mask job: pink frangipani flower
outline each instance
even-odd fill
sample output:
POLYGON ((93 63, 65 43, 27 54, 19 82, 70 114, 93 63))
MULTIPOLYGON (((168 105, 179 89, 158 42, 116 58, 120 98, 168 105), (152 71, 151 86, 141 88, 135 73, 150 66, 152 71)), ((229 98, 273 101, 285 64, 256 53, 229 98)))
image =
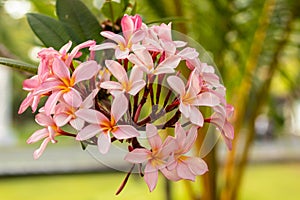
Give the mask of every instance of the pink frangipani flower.
POLYGON ((180 61, 181 60, 179 56, 173 55, 165 59, 156 66, 155 65, 152 58, 151 54, 145 49, 136 49, 138 50, 134 50, 134 53, 129 55, 128 60, 134 64, 135 64, 135 67, 138 67, 146 73, 149 74, 159 75, 160 74, 174 73, 175 71, 174 69, 177 67, 180 61))
POLYGON ((177 173, 178 177, 182 179, 186 179, 194 181, 196 176, 204 174, 208 169, 207 165, 206 165, 205 161, 198 157, 193 157, 185 155, 187 153, 192 149, 193 145, 196 140, 197 136, 197 127, 193 126, 186 132, 178 122, 177 122, 175 126, 175 134, 177 146, 178 147, 175 151, 173 155, 172 159, 170 159, 170 163, 167 168, 171 171, 173 170, 177 173))
POLYGON ((99 90, 97 89, 96 89, 91 92, 91 93, 82 103, 80 106, 81 107, 73 107, 63 101, 56 105, 54 114, 53 118, 56 124, 60 127, 61 127, 67 124, 68 123, 70 123, 71 126, 77 130, 81 130, 83 128, 84 124, 84 120, 80 119, 82 118, 77 117, 75 113, 80 109, 88 109, 92 107, 94 103, 94 99, 97 94, 99 90))
MULTIPOLYGON (((125 160, 126 160, 132 163, 142 163, 147 162, 145 167, 144 174, 144 179, 147 184, 150 191, 154 190, 156 186, 158 178, 158 170, 160 170, 163 174, 166 170, 167 160, 172 152, 176 149, 176 145, 173 139, 170 137, 163 143, 160 137, 157 132, 157 128, 151 124, 146 124, 146 133, 148 141, 151 147, 151 150, 146 149, 142 148, 137 148, 130 152, 125 156, 125 160)), ((168 177, 169 174, 165 176, 168 177)))
POLYGON ((55 58, 53 64, 53 69, 55 73, 55 77, 41 84, 40 88, 36 91, 35 95, 38 95, 42 93, 48 92, 52 92, 47 101, 45 105, 45 111, 48 115, 54 112, 55 106, 58 100, 62 97, 66 103, 74 107, 79 107, 82 102, 81 94, 73 87, 78 83, 84 80, 89 80, 98 73, 99 67, 96 61, 88 61, 80 64, 75 70, 71 76, 68 68, 62 60, 55 58))
POLYGON ((199 106, 214 106, 219 104, 220 102, 219 100, 214 94, 207 92, 200 93, 201 89, 199 85, 199 81, 198 77, 195 77, 196 73, 193 73, 195 71, 193 71, 188 82, 188 87, 186 91, 184 83, 182 79, 177 76, 171 76, 167 78, 167 81, 169 85, 176 93, 180 95, 180 101, 179 108, 180 112, 194 124, 201 127, 203 126, 204 120, 203 116, 198 107, 199 106))
POLYGON ((96 45, 90 48, 90 50, 94 51, 108 49, 115 49, 115 55, 116 59, 126 59, 131 49, 134 44, 138 44, 140 41, 144 39, 145 35, 144 31, 140 29, 141 25, 142 25, 141 21, 141 17, 138 15, 132 17, 125 15, 122 19, 121 24, 124 37, 120 35, 114 33, 110 31, 102 31, 100 34, 104 37, 109 39, 115 42, 116 43, 109 42, 98 45, 96 45))
POLYGON ((223 137, 228 148, 229 149, 231 150, 232 148, 232 141, 234 138, 234 129, 232 125, 228 120, 231 116, 233 114, 234 110, 233 106, 232 106, 228 104, 225 106, 221 106, 221 105, 214 107, 214 112, 210 119, 210 123, 214 124, 220 131, 223 137))
POLYGON ((47 115, 43 113, 40 113, 36 115, 35 119, 38 124, 45 127, 45 128, 35 131, 29 138, 27 141, 28 144, 34 143, 42 139, 44 139, 39 149, 35 150, 33 155, 34 157, 34 159, 38 159, 42 154, 46 147, 49 142, 55 143, 57 142, 55 139, 56 136, 61 135, 62 131, 56 124, 52 118, 51 116, 47 116, 47 115))
POLYGON ((143 79, 143 73, 138 67, 134 67, 131 71, 130 77, 129 80, 125 70, 124 67, 117 62, 112 60, 106 60, 105 62, 106 66, 113 75, 119 82, 111 81, 106 81, 101 83, 100 86, 102 88, 112 90, 113 92, 118 91, 129 93, 129 94, 134 96, 135 95, 146 85, 145 81, 143 79))
POLYGON ((97 134, 99 134, 98 139, 98 147, 99 151, 103 154, 107 153, 110 147, 111 141, 111 134, 118 139, 126 139, 135 137, 139 136, 139 132, 131 125, 118 125, 117 123, 125 113, 128 108, 128 101, 126 97, 122 94, 116 96, 112 103, 110 119, 100 112, 95 110, 89 109, 80 109, 74 114, 90 124, 81 130, 77 135, 76 139, 81 141, 89 139, 93 137, 97 134))

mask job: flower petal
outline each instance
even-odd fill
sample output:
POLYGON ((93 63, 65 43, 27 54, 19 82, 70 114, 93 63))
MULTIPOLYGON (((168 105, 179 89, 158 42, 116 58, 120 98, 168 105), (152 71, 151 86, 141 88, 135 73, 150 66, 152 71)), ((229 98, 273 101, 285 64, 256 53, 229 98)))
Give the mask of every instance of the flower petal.
POLYGON ((157 183, 158 177, 158 170, 153 167, 150 163, 147 163, 146 167, 145 168, 144 181, 145 179, 146 184, 147 184, 150 191, 151 193, 155 188, 157 183))
POLYGON ((55 57, 53 63, 52 68, 53 66, 53 72, 58 78, 62 80, 66 79, 69 80, 70 78, 70 72, 68 68, 65 63, 61 60, 55 57))
POLYGON ((72 119, 72 115, 68 115, 64 113, 59 113, 61 114, 54 115, 53 119, 54 119, 55 122, 58 127, 61 127, 65 125, 72 119))
POLYGON ((102 50, 107 49, 115 49, 117 46, 117 44, 108 42, 106 43, 101 44, 99 45, 91 46, 89 49, 89 50, 94 51, 102 50))
POLYGON ((88 80, 90 79, 97 74, 100 68, 97 63, 96 61, 88 61, 81 63, 74 71, 72 76, 75 80, 74 84, 75 84, 84 80, 88 80))
POLYGON ((128 93, 134 96, 143 88, 146 84, 144 80, 141 80, 133 82, 133 84, 131 86, 130 91, 129 89, 128 93))
POLYGON ((42 143, 39 148, 34 151, 33 156, 35 160, 39 158, 42 154, 47 146, 47 145, 50 141, 50 138, 46 138, 42 143))
POLYGON ((45 104, 45 111, 46 115, 49 115, 53 113, 55 109, 55 106, 57 102, 62 95, 63 94, 62 91, 57 91, 59 92, 55 92, 50 95, 47 100, 45 104))
POLYGON ((124 39, 121 35, 116 34, 110 31, 103 31, 100 33, 102 36, 114 41, 119 44, 121 43, 124 44, 126 43, 124 39))
POLYGON ((82 99, 80 93, 76 90, 74 88, 70 88, 70 91, 68 92, 63 94, 63 97, 67 104, 68 104, 73 107, 77 108, 80 107, 81 103, 82 103, 82 99))
POLYGON ((180 96, 183 96, 185 93, 185 87, 184 83, 181 78, 180 78, 177 76, 169 76, 167 79, 167 81, 170 87, 178 94, 180 94, 180 96))
POLYGON ((124 115, 128 108, 128 101, 124 94, 120 94, 116 96, 115 97, 112 104, 111 110, 111 114, 114 118, 116 123, 117 122, 118 122, 120 118, 124 115))
POLYGON ((124 159, 129 162, 134 163, 143 163, 147 161, 148 159, 148 155, 152 153, 147 149, 139 148, 137 148, 127 154, 124 159))
POLYGON ((113 81, 104 81, 106 82, 102 82, 100 85, 100 88, 111 90, 118 90, 122 91, 124 89, 121 83, 113 81))
POLYGON ((75 115, 78 117, 84 120, 89 123, 96 124, 100 124, 102 122, 108 122, 108 121, 107 117, 100 112, 95 110, 89 109, 81 109, 77 111, 76 110, 75 115))
POLYGON ((179 162, 176 169, 177 169, 177 173, 180 178, 189 180, 194 181, 195 181, 195 176, 190 169, 186 163, 181 161, 182 162, 179 162))
POLYGON ((76 137, 76 141, 77 140, 81 141, 89 139, 96 135, 97 133, 101 132, 101 130, 99 126, 100 125, 91 124, 87 126, 80 131, 79 132, 76 137))
POLYGON ((201 127, 203 126, 204 120, 203 116, 199 109, 198 108, 194 106, 190 106, 190 114, 189 118, 193 124, 197 125, 201 127))
POLYGON ((188 165, 189 168, 194 175, 201 175, 208 171, 208 167, 204 160, 200 159, 202 158, 196 157, 190 157, 185 160, 185 161, 188 165))
POLYGON ((47 128, 43 128, 43 129, 38 130, 33 133, 27 140, 27 142, 26 140, 27 144, 30 144, 38 141, 48 136, 49 135, 48 130, 47 128))
POLYGON ((148 141, 152 149, 152 151, 156 151, 161 147, 162 143, 162 141, 160 137, 157 133, 157 129, 156 126, 155 126, 151 124, 147 124, 146 127, 146 133, 148 141))
POLYGON ((105 154, 109 151, 111 143, 111 139, 109 135, 107 134, 102 133, 98 136, 97 145, 98 149, 100 153, 105 154))
POLYGON ((136 137, 140 135, 139 133, 133 126, 129 125, 121 125, 117 126, 117 129, 113 132, 111 133, 118 139, 126 139, 136 137))
POLYGON ((127 74, 123 66, 121 65, 117 62, 113 60, 106 60, 105 63, 106 66, 113 75, 119 82, 123 84, 124 83, 128 83, 128 79, 127 74))

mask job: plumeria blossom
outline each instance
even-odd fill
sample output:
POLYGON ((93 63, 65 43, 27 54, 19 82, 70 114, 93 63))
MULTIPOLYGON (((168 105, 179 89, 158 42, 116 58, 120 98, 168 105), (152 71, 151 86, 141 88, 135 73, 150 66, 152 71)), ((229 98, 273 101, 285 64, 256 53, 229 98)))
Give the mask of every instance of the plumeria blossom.
POLYGON ((106 66, 113 75, 119 82, 111 81, 106 81, 101 83, 100 87, 102 88, 111 90, 115 92, 115 91, 119 91, 128 93, 132 95, 136 95, 146 84, 144 80, 143 79, 143 73, 138 67, 134 67, 131 71, 130 78, 128 78, 127 74, 123 66, 118 63, 118 62, 111 60, 106 60, 105 62, 106 66))
POLYGON ((34 143, 40 140, 44 139, 39 149, 35 150, 33 155, 34 157, 34 159, 38 159, 42 154, 44 151, 46 147, 49 142, 56 143, 57 143, 57 140, 55 140, 55 137, 61 135, 63 132, 56 124, 52 118, 53 117, 47 116, 47 115, 43 113, 39 113, 35 118, 36 122, 40 125, 45 127, 44 128, 36 131, 31 135, 27 141, 28 144, 34 143))
POLYGON ((91 93, 82 103, 80 106, 81 107, 74 107, 68 104, 63 101, 56 105, 53 119, 58 126, 61 127, 67 124, 68 123, 70 123, 71 126, 77 130, 81 130, 83 128, 84 124, 84 120, 76 116, 76 111, 78 111, 80 109, 88 109, 92 107, 94 102, 93 103, 94 99, 98 92, 98 89, 96 89, 91 92, 91 93))
POLYGON ((111 113, 110 119, 100 112, 90 109, 81 109, 76 112, 76 115, 90 124, 81 130, 77 135, 76 139, 81 141, 89 139, 99 133, 98 140, 98 147, 99 151, 103 154, 107 153, 110 147, 111 141, 111 134, 118 139, 126 139, 139 136, 139 132, 132 126, 128 125, 117 125, 118 122, 128 109, 128 101, 124 95, 120 94, 121 95, 116 96, 112 104, 111 113))
POLYGON ((193 73, 191 74, 187 90, 185 89, 185 85, 183 81, 177 76, 172 76, 168 77, 167 81, 170 86, 176 93, 180 95, 180 100, 179 109, 186 118, 190 119, 192 123, 201 127, 203 126, 204 120, 202 113, 200 112, 198 107, 196 106, 214 106, 218 104, 219 104, 219 100, 214 94, 207 92, 200 93, 201 89, 200 87, 198 78, 194 76, 197 73, 193 73))
POLYGON ((194 157, 185 155, 187 153, 192 149, 193 145, 196 140, 197 136, 197 127, 193 126, 186 132, 178 122, 177 122, 175 126, 175 139, 177 146, 177 148, 174 153, 170 160, 170 164, 168 166, 168 170, 173 171, 177 174, 178 178, 183 179, 185 179, 195 181, 195 177, 198 175, 201 175, 208 171, 208 168, 205 162, 205 161, 198 157, 194 157))
POLYGON ((98 64, 94 61, 88 61, 79 65, 75 70, 71 77, 68 67, 59 59, 55 58, 53 64, 53 70, 55 74, 54 78, 41 84, 40 88, 36 91, 35 95, 42 94, 46 92, 52 92, 47 101, 45 105, 45 111, 48 115, 52 113, 58 100, 62 97, 66 103, 74 107, 79 107, 82 102, 82 99, 79 92, 73 87, 81 81, 90 79, 95 76, 99 69, 98 64))
POLYGON ((212 124, 216 125, 219 130, 220 130, 224 140, 229 150, 230 149, 231 151, 232 145, 232 141, 234 138, 234 129, 232 125, 229 121, 228 119, 231 117, 234 111, 234 107, 228 104, 225 106, 218 106, 214 107, 215 113, 211 116, 210 121, 212 124))
POLYGON ((142 21, 140 16, 139 15, 131 16, 126 15, 122 18, 121 23, 121 25, 124 36, 124 37, 120 35, 114 33, 110 31, 102 31, 101 34, 102 36, 111 40, 115 42, 116 43, 108 42, 110 43, 105 43, 91 47, 90 50, 96 51, 98 50, 111 49, 115 49, 115 57, 118 59, 126 59, 131 49, 134 44, 138 44, 140 41, 144 39, 145 35, 144 31, 140 29, 142 24, 142 21))
POLYGON ((182 179, 194 181, 198 175, 204 174, 209 169, 204 161, 191 153, 199 132, 205 123, 213 124, 218 129, 230 150, 234 135, 234 128, 229 122, 234 108, 226 102, 226 88, 222 83, 213 66, 202 62, 199 58, 200 54, 196 49, 189 46, 187 42, 173 40, 171 23, 149 26, 143 23, 139 15, 131 16, 125 14, 119 23, 123 31, 122 36, 106 30, 99 33, 110 41, 98 44, 91 39, 76 46, 71 50, 72 42, 70 41, 58 50, 51 47, 42 49, 38 54, 40 61, 37 74, 23 82, 23 89, 29 92, 19 108, 19 113, 23 113, 29 106, 36 113, 36 122, 44 127, 34 133, 26 142, 33 143, 43 139, 41 146, 34 153, 34 159, 39 158, 49 142, 56 143, 56 137, 62 135, 74 138, 84 146, 93 144, 102 155, 108 153, 111 145, 115 142, 121 142, 127 146, 128 153, 123 160, 132 164, 132 168, 128 173, 119 191, 121 191, 133 169, 137 164, 150 191, 154 190, 157 184, 159 171, 170 181, 177 181, 182 179), (114 54, 109 58, 105 57, 111 53, 95 54, 97 50, 114 49, 114 54), (140 142, 140 132, 145 132, 149 146, 140 142), (44 104, 39 105, 42 98, 47 98, 44 104), (88 54, 80 51, 85 48, 89 50, 88 54), (164 137, 160 137, 161 130, 165 130, 164 137), (202 108, 210 112, 201 113, 202 108))
POLYGON ((163 173, 166 169, 167 164, 167 160, 176 147, 173 139, 168 139, 163 142, 157 132, 157 128, 151 124, 147 124, 146 129, 146 133, 148 141, 151 147, 151 150, 146 149, 142 148, 137 148, 130 152, 126 155, 125 160, 134 163, 142 163, 147 162, 145 167, 144 174, 144 178, 147 184, 150 191, 154 190, 156 186, 158 178, 158 172, 160 169, 163 173))
POLYGON ((159 75, 160 74, 174 73, 175 71, 174 69, 177 67, 180 61, 180 57, 175 55, 171 56, 160 62, 156 67, 154 62, 153 61, 152 57, 149 52, 145 49, 139 49, 134 51, 134 54, 130 54, 128 58, 129 62, 130 61, 146 73, 149 74, 159 75))

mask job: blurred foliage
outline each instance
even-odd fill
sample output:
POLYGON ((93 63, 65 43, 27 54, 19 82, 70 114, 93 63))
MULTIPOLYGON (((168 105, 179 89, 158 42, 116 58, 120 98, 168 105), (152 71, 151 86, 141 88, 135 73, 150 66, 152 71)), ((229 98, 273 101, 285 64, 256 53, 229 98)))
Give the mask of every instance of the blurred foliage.
MULTIPOLYGON (((234 119, 236 136, 233 146, 233 150, 227 154, 224 170, 218 173, 217 153, 215 149, 205 158, 209 164, 210 172, 203 176, 202 192, 202 199, 209 200, 214 199, 233 200, 237 199, 250 148, 255 138, 255 121, 260 114, 266 115, 273 126, 273 134, 278 134, 287 130, 282 128, 288 126, 286 110, 293 110, 293 104, 299 99, 300 91, 299 47, 300 43, 300 1, 286 0, 194 0, 187 1, 181 0, 165 0, 155 1, 149 0, 127 1, 123 0, 120 4, 102 0, 83 0, 84 4, 88 7, 104 29, 116 29, 122 13, 140 13, 146 23, 173 21, 174 28, 192 38, 203 46, 213 58, 227 88, 229 102, 235 106, 236 110, 234 119), (126 8, 126 4, 131 6, 126 8), (111 21, 106 21, 106 17, 111 21)), ((35 46, 40 46, 41 42, 34 38, 25 19, 14 20, 5 13, 1 1, 0 6, 0 43, 2 49, 6 49, 11 57, 29 62, 33 62, 28 55, 28 50, 35 46)), ((31 0, 32 10, 64 22, 63 15, 55 14, 56 7, 54 1, 50 0, 41 1, 31 0)), ((16 115, 18 106, 24 95, 20 87, 24 75, 14 74, 15 86, 14 97, 14 118, 18 119, 16 115)), ((198 199, 200 190, 190 190, 190 199, 198 199)), ((69 29, 68 33, 77 43, 86 38, 74 36, 69 29)), ((63 5, 72 11, 72 6, 63 5)), ((190 189, 190 182, 185 186, 190 189)), ((94 33, 89 39, 96 37, 94 33)), ((71 24, 76 24, 76 18, 71 24)))

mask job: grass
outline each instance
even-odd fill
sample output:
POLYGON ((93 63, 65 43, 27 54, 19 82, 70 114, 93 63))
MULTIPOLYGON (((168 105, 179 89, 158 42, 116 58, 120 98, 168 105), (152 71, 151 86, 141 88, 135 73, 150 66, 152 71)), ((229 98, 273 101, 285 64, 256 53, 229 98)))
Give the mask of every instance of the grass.
MULTIPOLYGON (((78 200, 118 199, 127 200, 137 199, 150 200, 155 200, 164 199, 163 186, 164 188, 164 180, 160 179, 155 191, 151 193, 148 190, 146 185, 142 179, 136 176, 130 177, 129 181, 123 192, 118 196, 114 195, 125 175, 121 173, 112 173, 110 174, 97 174, 67 175, 39 176, 26 177, 4 178, 0 179, 0 189, 1 199, 10 200, 19 200, 23 199, 38 200, 69 200, 67 199, 78 200)), ((278 164, 274 165, 256 165, 248 167, 242 187, 241 195, 239 199, 244 200, 270 200, 279 199, 296 200, 300 199, 299 182, 300 184, 300 164, 278 164)), ((185 199, 184 185, 181 181, 177 183, 172 183, 173 189, 175 199, 185 199)))

